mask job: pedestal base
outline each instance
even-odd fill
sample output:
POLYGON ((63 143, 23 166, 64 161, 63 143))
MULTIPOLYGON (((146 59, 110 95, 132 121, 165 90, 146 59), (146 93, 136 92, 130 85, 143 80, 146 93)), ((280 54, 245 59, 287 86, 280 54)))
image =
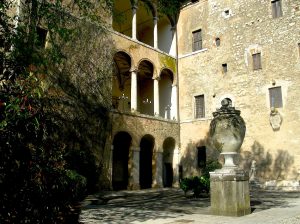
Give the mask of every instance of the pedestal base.
POLYGON ((214 172, 210 172, 210 182, 211 206, 211 210, 212 214, 216 215, 231 216, 243 216, 251 213, 250 201, 249 184, 249 178, 247 174, 243 170, 235 169, 221 169, 214 172))

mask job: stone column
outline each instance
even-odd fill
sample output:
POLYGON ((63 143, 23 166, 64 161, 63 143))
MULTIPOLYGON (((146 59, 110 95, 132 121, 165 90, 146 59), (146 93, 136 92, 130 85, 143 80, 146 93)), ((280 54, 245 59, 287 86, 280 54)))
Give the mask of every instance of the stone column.
POLYGON ((137 111, 137 70, 134 69, 130 71, 131 73, 131 110, 132 112, 137 111))
POLYGON ((156 170, 155 174, 154 187, 158 188, 162 188, 163 186, 163 153, 161 151, 157 151, 159 152, 156 152, 156 170))
POLYGON ((153 46, 156 50, 158 47, 158 30, 157 25, 158 19, 159 18, 155 17, 153 19, 154 24, 154 28, 153 33, 154 39, 153 39, 154 41, 153 46))
POLYGON ((171 119, 176 120, 178 119, 177 112, 178 114, 177 109, 178 111, 177 92, 177 86, 175 85, 172 86, 171 99, 171 119))
POLYGON ((136 190, 140 189, 139 177, 140 167, 140 148, 138 147, 132 147, 131 149, 133 153, 132 170, 131 176, 132 182, 131 184, 130 182, 131 188, 132 190, 136 190))
POLYGON ((136 36, 137 32, 137 7, 135 4, 132 8, 132 15, 133 13, 132 20, 132 39, 136 40, 137 38, 137 34, 136 36))
POLYGON ((154 80, 154 114, 155 116, 159 116, 159 108, 160 110, 159 105, 159 79, 157 78, 155 79, 154 80))
POLYGON ((173 186, 175 187, 179 187, 179 166, 180 156, 180 152, 179 148, 177 148, 174 150, 173 159, 173 186))
POLYGON ((172 35, 172 39, 171 48, 169 54, 175 57, 177 56, 177 48, 176 50, 177 44, 177 39, 176 34, 177 36, 176 27, 177 26, 173 26, 171 29, 172 35))

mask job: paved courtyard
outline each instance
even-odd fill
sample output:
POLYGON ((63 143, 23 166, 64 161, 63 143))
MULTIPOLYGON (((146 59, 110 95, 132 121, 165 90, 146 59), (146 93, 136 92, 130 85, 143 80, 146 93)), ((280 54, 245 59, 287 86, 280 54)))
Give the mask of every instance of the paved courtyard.
POLYGON ((80 221, 85 224, 108 223, 114 224, 131 223, 179 224, 190 223, 207 223, 224 224, 229 223, 254 224, 264 223, 289 224, 300 224, 300 192, 291 192, 269 191, 257 190, 251 191, 251 204, 252 214, 241 217, 229 217, 215 216, 210 214, 210 201, 208 197, 198 198, 187 198, 181 190, 172 188, 174 189, 155 189, 135 191, 105 192, 101 194, 89 196, 85 201, 83 211, 82 210, 80 221))

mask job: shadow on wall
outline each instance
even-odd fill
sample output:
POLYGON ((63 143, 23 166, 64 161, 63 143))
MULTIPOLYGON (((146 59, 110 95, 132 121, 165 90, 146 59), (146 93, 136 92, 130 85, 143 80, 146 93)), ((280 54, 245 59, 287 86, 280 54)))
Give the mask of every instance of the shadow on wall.
POLYGON ((191 141, 189 142, 183 151, 183 153, 181 156, 180 164, 182 167, 182 177, 195 176, 197 176, 201 174, 201 170, 200 161, 198 160, 202 160, 201 156, 206 156, 205 161, 208 161, 219 160, 220 151, 213 149, 208 139, 208 133, 206 133, 205 137, 195 142, 191 141), (203 148, 204 145, 205 149, 205 154, 201 153, 202 154, 197 154, 199 153, 198 151, 203 148))
POLYGON ((114 46, 107 33, 102 29, 95 29, 94 25, 80 21, 73 21, 79 23, 80 35, 70 36, 71 40, 66 43, 61 43, 61 49, 68 60, 62 60, 58 66, 51 67, 45 83, 45 90, 48 94, 44 101, 46 108, 57 128, 52 133, 54 138, 63 143, 65 147, 67 164, 67 168, 75 170, 80 174, 87 178, 87 186, 90 193, 98 190, 99 178, 103 168, 104 150, 110 132, 111 122, 109 115, 109 111, 111 106, 111 88, 109 84, 111 79, 112 55, 114 46))
MULTIPOLYGON (((272 154, 268 151, 265 150, 263 146, 259 142, 255 141, 251 147, 251 151, 243 151, 241 155, 242 158, 241 165, 245 170, 250 170, 251 164, 254 159, 256 162, 256 176, 260 181, 273 180, 282 180, 287 179, 288 175, 293 167, 294 161, 294 157, 286 150, 279 149, 276 154, 272 154)), ((292 170, 292 174, 291 179, 297 176, 296 170, 292 170)))

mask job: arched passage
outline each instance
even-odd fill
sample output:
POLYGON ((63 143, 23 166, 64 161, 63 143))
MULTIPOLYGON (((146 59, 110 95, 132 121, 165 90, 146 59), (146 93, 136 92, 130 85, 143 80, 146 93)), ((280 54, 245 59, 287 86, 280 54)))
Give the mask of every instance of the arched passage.
POLYGON ((172 97, 172 89, 173 77, 173 73, 168 69, 163 69, 160 76, 159 87, 159 94, 160 112, 159 112, 161 117, 168 119, 171 119, 171 113, 172 101, 171 103, 172 97))
POLYGON ((138 111, 143 114, 152 115, 154 115, 153 96, 153 89, 154 87, 153 82, 153 78, 152 80, 154 68, 152 63, 146 60, 144 60, 139 63, 138 72, 138 111))
POLYGON ((125 35, 129 37, 131 37, 132 29, 132 6, 130 2, 130 0, 114 0, 113 15, 113 19, 112 26, 114 30, 125 35))
POLYGON ((154 137, 150 135, 146 135, 142 137, 140 144, 140 181, 140 188, 142 189, 151 188, 152 184, 152 160, 153 152, 155 141, 154 137))
POLYGON ((130 73, 131 63, 131 58, 127 53, 120 51, 121 52, 117 52, 114 56, 115 67, 113 77, 112 98, 113 104, 113 108, 122 111, 128 111, 130 110, 131 94, 131 77, 130 73))
POLYGON ((118 132, 115 136, 113 142, 113 159, 112 180, 112 185, 114 190, 122 190, 127 189, 128 183, 128 176, 129 178, 128 171, 129 149, 130 148, 132 139, 130 135, 126 132, 118 132))
POLYGON ((151 9, 148 4, 142 1, 139 1, 138 3, 137 18, 137 39, 142 42, 148 45, 153 46, 153 39, 154 41, 153 34, 154 25, 153 22, 153 14, 151 9))
POLYGON ((174 55, 175 47, 175 36, 173 35, 172 28, 170 21, 167 16, 163 15, 162 14, 158 21, 158 48, 163 51, 169 54, 174 55))
POLYGON ((166 187, 172 187, 173 179, 173 160, 175 145, 175 139, 171 137, 169 137, 165 139, 163 145, 163 186, 166 187))

